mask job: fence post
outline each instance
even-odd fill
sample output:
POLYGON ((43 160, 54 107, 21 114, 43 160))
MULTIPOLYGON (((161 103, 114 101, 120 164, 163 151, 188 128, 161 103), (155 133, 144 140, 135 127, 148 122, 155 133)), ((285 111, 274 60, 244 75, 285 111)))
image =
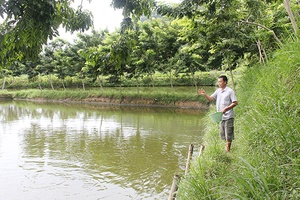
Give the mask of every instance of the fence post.
POLYGON ((199 151, 199 156, 201 156, 202 155, 205 148, 205 146, 203 145, 201 145, 199 151))
POLYGON ((190 168, 190 162, 192 158, 193 151, 194 145, 192 144, 190 144, 189 149, 188 156, 186 164, 185 176, 186 176, 190 168))
POLYGON ((173 178, 173 180, 169 196, 168 200, 175 200, 176 196, 176 193, 178 189, 178 184, 177 184, 180 178, 180 176, 176 174, 175 174, 173 178))

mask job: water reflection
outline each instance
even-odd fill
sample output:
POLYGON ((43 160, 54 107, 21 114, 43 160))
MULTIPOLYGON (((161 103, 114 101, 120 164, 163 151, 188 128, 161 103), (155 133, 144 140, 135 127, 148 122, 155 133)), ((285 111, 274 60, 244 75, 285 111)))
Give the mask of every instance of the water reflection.
POLYGON ((198 110, 190 110, 151 108, 114 107, 90 105, 62 104, 41 104, 19 101, 17 102, 1 102, 0 107, 1 125, 0 142, 0 176, 7 174, 8 184, 14 185, 14 189, 4 190, 6 182, 0 180, 0 190, 14 195, 14 199, 75 199, 166 199, 171 185, 174 173, 183 173, 189 143, 201 144, 201 119, 204 115, 198 110), (13 147, 13 153, 9 151, 9 146, 13 147), (10 172, 6 173, 9 166, 10 172))

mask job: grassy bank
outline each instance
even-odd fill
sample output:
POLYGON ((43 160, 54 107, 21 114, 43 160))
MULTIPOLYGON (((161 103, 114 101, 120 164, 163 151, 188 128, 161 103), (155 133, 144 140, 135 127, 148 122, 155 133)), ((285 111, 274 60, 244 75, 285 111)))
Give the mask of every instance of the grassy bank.
POLYGON ((300 49, 300 42, 294 42, 288 44, 283 48, 274 54, 273 60, 266 65, 258 65, 246 71, 238 86, 237 95, 239 101, 239 105, 236 109, 236 139, 234 140, 231 153, 224 153, 224 143, 219 139, 218 132, 218 126, 207 121, 207 133, 204 139, 206 147, 204 155, 196 159, 193 163, 190 174, 180 182, 179 193, 179 199, 279 199, 300 199, 300 181, 299 177, 300 171, 300 110, 299 106, 300 92, 300 59, 299 55, 300 49))
POLYGON ((218 126, 207 121, 207 133, 204 139, 206 142, 206 149, 204 155, 196 159, 193 163, 191 171, 187 177, 181 181, 179 189, 179 199, 292 199, 300 199, 300 183, 299 179, 300 169, 300 112, 299 103, 300 86, 299 82, 300 72, 300 59, 299 55, 300 47, 300 42, 296 43, 291 43, 287 45, 275 54, 273 59, 267 66, 259 65, 246 71, 238 86, 237 93, 239 101, 239 105, 236 109, 236 139, 234 140, 232 153, 224 153, 224 143, 219 139, 218 132, 218 126))
MULTIPOLYGON (((206 105, 207 103, 203 97, 197 94, 195 87, 145 87, 141 88, 131 87, 107 87, 102 90, 93 88, 93 89, 84 90, 80 89, 52 90, 49 89, 45 90, 32 89, 20 90, 12 90, 2 91, 1 94, 10 94, 13 99, 20 99, 41 100, 41 99, 49 101, 81 101, 105 103, 130 104, 140 104, 163 105, 170 106, 177 105, 178 102, 184 103, 185 102, 197 102, 206 105)), ((212 92, 216 87, 206 86, 208 87, 204 87, 208 92, 212 92)))

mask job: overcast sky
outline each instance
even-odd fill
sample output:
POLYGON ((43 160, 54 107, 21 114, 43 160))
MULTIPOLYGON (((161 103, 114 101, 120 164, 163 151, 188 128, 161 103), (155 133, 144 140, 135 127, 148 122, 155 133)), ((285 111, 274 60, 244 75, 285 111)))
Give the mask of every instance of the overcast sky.
MULTIPOLYGON (((115 29, 120 27, 120 24, 123 18, 121 10, 115 10, 110 6, 111 0, 94 0, 90 3, 89 4, 87 0, 83 0, 83 9, 86 9, 91 11, 94 17, 94 26, 95 30, 102 30, 107 28, 110 31, 114 31, 115 29)), ((60 38, 63 38, 68 40, 71 41, 76 37, 76 33, 72 35, 70 33, 66 33, 61 28, 60 33, 60 38)), ((162 2, 171 3, 179 3, 182 1, 180 0, 161 0, 162 2)), ((81 0, 75 0, 73 6, 76 8, 81 2, 81 0)))

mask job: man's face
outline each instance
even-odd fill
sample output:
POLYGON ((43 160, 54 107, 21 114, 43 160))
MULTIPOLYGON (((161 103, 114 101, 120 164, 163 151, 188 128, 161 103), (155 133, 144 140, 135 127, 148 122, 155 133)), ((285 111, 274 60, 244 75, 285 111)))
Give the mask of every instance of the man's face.
POLYGON ((219 87, 224 89, 226 86, 226 82, 222 79, 224 78, 218 78, 218 83, 219 87))

